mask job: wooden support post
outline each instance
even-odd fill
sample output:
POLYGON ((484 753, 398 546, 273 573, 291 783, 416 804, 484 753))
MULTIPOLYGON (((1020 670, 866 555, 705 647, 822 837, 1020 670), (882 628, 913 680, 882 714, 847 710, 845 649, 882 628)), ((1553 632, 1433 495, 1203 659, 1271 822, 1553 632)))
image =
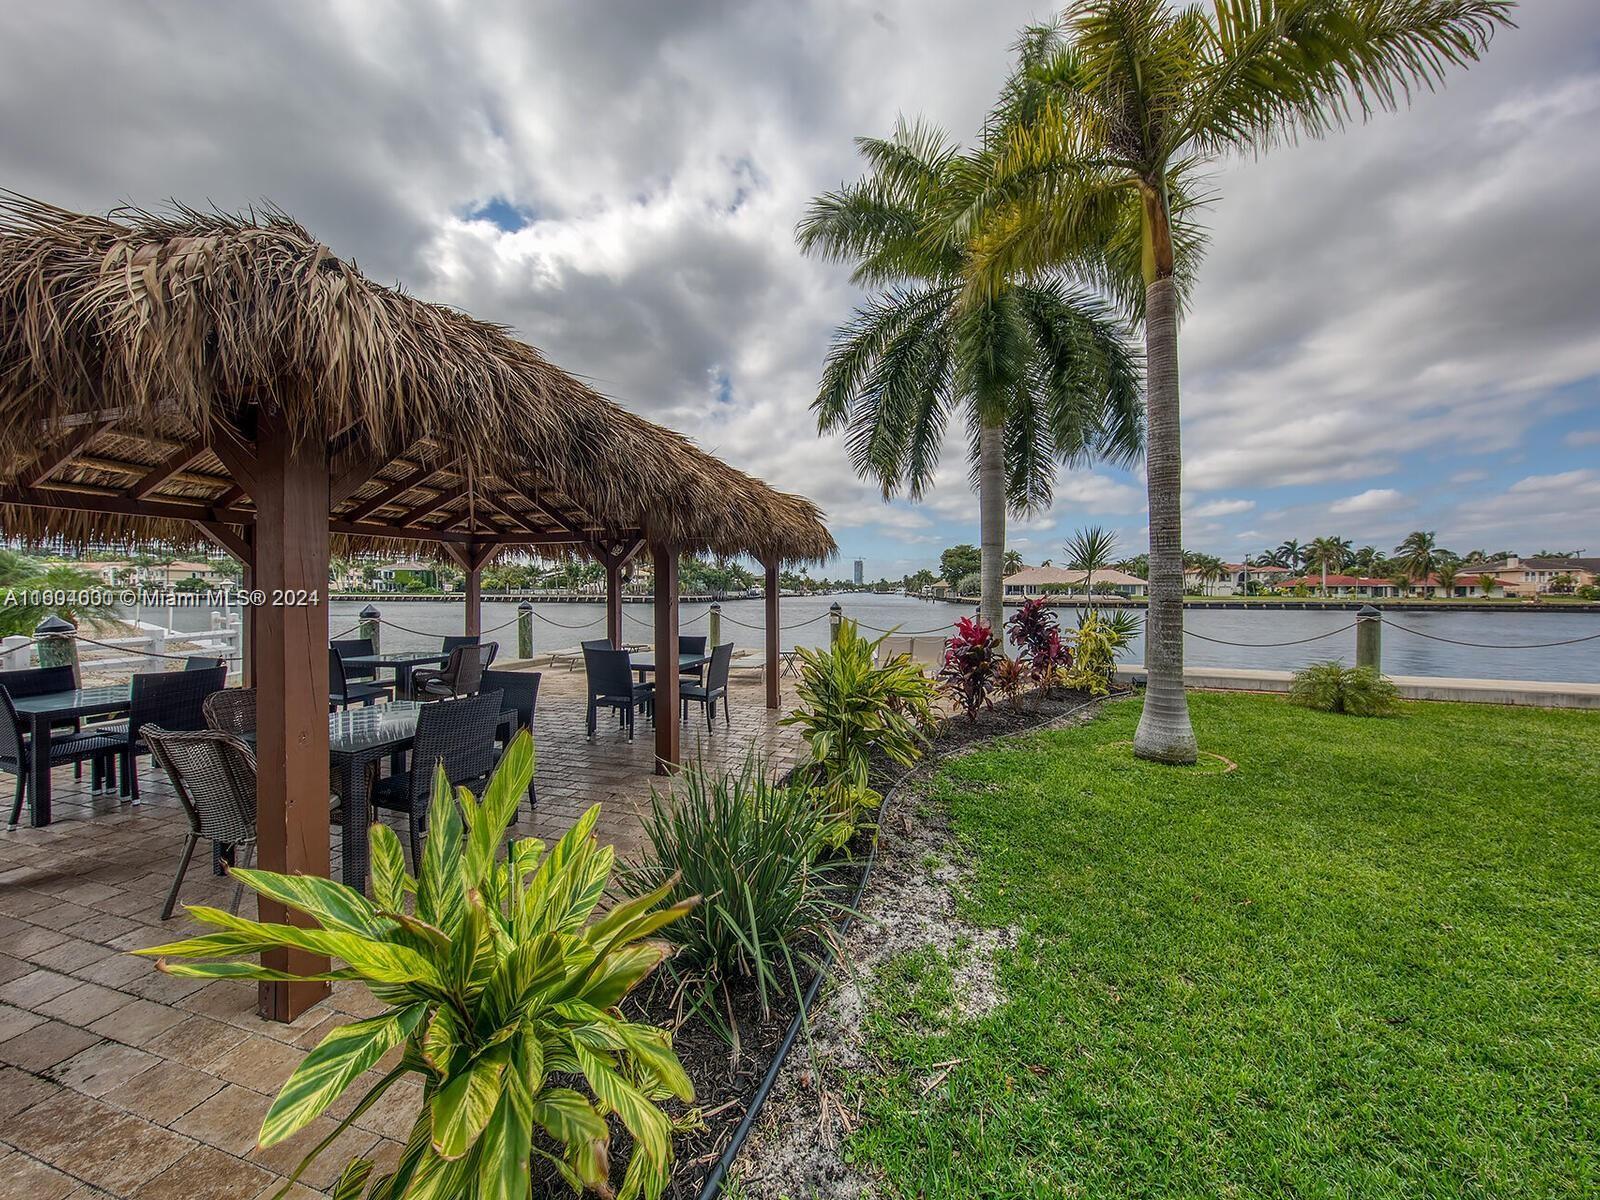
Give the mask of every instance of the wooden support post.
MULTIPOLYGON (((328 803, 329 732, 328 727, 328 472, 326 440, 316 436, 295 440, 279 413, 262 413, 253 470, 256 505, 254 587, 267 593, 267 603, 254 610, 253 650, 257 691, 258 851, 262 869, 327 878, 331 872, 328 803)), ((329 993, 328 983, 260 983, 259 1011, 267 1019, 290 1022, 329 993)), ((328 971, 328 958, 300 951, 275 951, 262 955, 266 967, 301 974, 328 971)), ((314 921, 263 899, 258 903, 261 920, 314 926, 314 921)))
POLYGON ((765 564, 765 656, 766 708, 777 710, 780 706, 779 666, 780 658, 780 632, 779 565, 775 561, 765 564))
POLYGON ((681 762, 681 732, 678 697, 679 689, 678 653, 679 643, 678 560, 676 549, 652 546, 654 581, 656 720, 656 774, 667 775, 681 762))
POLYGON ((469 636, 482 635, 481 574, 483 565, 498 547, 492 543, 487 544, 474 542, 466 544, 443 543, 446 552, 455 560, 465 573, 465 596, 464 633, 469 636))
POLYGON ((607 554, 603 561, 606 574, 606 621, 607 635, 613 648, 620 649, 623 644, 622 581, 621 577, 623 565, 619 557, 607 554))
POLYGON ((472 566, 467 569, 465 583, 465 600, 464 633, 469 636, 482 635, 481 582, 481 566, 472 566))

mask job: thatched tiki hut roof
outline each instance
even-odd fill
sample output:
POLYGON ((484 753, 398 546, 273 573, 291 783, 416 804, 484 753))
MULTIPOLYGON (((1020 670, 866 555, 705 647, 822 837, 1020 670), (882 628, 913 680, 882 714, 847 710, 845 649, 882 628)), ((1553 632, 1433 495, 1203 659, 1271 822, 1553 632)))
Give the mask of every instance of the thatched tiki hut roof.
MULTIPOLYGON (((606 564, 612 639, 620 638, 619 575, 629 556, 648 544, 656 574, 656 645, 677 647, 677 556, 681 550, 753 555, 766 565, 768 705, 777 706, 777 576, 780 562, 824 560, 836 550, 813 505, 732 469, 678 435, 624 411, 497 327, 375 284, 281 213, 254 220, 191 211, 85 216, 0 192, 0 537, 97 542, 160 540, 180 546, 206 538, 238 555, 267 604, 249 611, 250 663, 257 692, 258 846, 263 867, 309 874, 328 873, 327 569, 330 546, 448 554, 468 570, 467 630, 478 630, 477 580, 484 561, 515 547, 591 555, 606 564)), ((262 984, 263 1013, 288 1021, 320 997, 324 984, 262 984)), ((679 761, 677 706, 669 701, 655 732, 659 766, 679 761)), ((37 754, 34 821, 48 823, 49 755, 37 754)), ((279 952, 268 965, 302 975, 326 969, 326 959, 279 952)), ((677 655, 664 653, 657 664, 657 689, 678 695, 677 655)), ((345 878, 360 885, 366 871, 346 838, 345 878)), ((284 920, 282 908, 262 901, 265 919, 284 920)))
POLYGON ((331 525, 341 548, 417 553, 470 543, 493 552, 512 546, 586 552, 640 538, 654 544, 783 562, 821 561, 836 549, 811 502, 779 492, 608 400, 496 326, 374 283, 288 218, 272 211, 256 222, 182 209, 169 217, 129 211, 115 220, 72 213, 17 196, 0 197, 0 536, 88 543, 159 539, 180 545, 196 543, 203 525, 245 527, 253 518, 253 500, 234 472, 236 443, 250 441, 261 408, 278 408, 296 438, 325 438, 333 474, 331 525))

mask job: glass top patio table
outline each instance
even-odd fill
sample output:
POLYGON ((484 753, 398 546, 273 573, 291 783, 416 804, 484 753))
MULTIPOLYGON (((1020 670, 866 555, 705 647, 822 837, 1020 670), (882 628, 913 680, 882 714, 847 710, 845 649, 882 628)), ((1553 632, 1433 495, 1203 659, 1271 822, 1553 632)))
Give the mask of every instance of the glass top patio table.
MULTIPOLYGON (((711 662, 711 655, 707 653, 683 653, 678 656, 678 665, 680 673, 691 669, 711 662)), ((631 668, 642 675, 656 670, 655 656, 653 654, 630 658, 631 668)))
POLYGON ((76 717, 109 715, 121 712, 129 707, 131 695, 131 683, 125 683, 14 698, 13 703, 20 716, 29 717, 49 717, 55 721, 76 717))
POLYGON ((360 667, 413 667, 434 664, 442 665, 448 661, 448 656, 440 652, 386 652, 360 655, 342 655, 342 661, 349 665, 360 667))
POLYGON ((103 686, 14 698, 13 703, 20 718, 28 723, 34 752, 30 775, 29 802, 30 823, 36 827, 48 826, 52 819, 51 768, 50 749, 53 725, 78 718, 121 714, 130 708, 131 683, 103 686))

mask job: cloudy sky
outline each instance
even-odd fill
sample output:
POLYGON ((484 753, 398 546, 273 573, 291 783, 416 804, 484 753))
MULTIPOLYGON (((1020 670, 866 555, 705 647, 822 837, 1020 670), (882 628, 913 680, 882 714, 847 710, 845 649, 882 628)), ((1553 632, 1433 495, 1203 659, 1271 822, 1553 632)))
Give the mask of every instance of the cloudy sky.
MULTIPOLYGON (((0 8, 0 185, 75 208, 276 202, 376 278, 503 323, 630 408, 682 430, 735 464, 822 503, 844 554, 889 577, 932 563, 943 545, 977 539, 976 511, 959 446, 946 453, 943 482, 923 504, 887 503, 852 476, 839 441, 818 439, 808 407, 831 334, 859 299, 841 269, 799 257, 792 231, 810 196, 858 174, 851 137, 889 132, 898 115, 920 115, 970 137, 1002 78, 1017 29, 1050 13, 1049 4, 999 0, 601 0, 536 3, 63 3, 0 8)), ((1335 138, 1220 167, 1209 221, 1215 240, 1183 339, 1187 545, 1231 558, 1286 538, 1338 533, 1387 548, 1412 528, 1434 529, 1451 548, 1600 548, 1600 28, 1594 0, 1525 0, 1518 30, 1500 37, 1485 62, 1405 112, 1335 138)), ((1059 556, 1063 536, 1087 522, 1112 526, 1133 549, 1145 536, 1141 478, 1098 468, 1062 474, 1054 509, 1013 523, 1011 542, 1031 560, 1059 556)))

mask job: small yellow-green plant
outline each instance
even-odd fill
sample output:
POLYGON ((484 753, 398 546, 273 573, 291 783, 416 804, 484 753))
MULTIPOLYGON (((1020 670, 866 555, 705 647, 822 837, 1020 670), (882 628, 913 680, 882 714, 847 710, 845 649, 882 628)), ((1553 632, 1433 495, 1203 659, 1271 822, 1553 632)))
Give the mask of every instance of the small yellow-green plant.
POLYGON ((416 879, 407 874, 400 839, 385 824, 371 827, 372 897, 324 878, 235 869, 233 876, 260 895, 314 919, 316 928, 254 921, 211 908, 190 907, 191 916, 218 931, 147 950, 168 974, 203 979, 360 981, 386 1006, 382 1014, 337 1028, 312 1050, 283 1086, 263 1121, 260 1144, 273 1146, 307 1127, 382 1057, 398 1048, 400 1058, 300 1166, 301 1172, 346 1127, 405 1075, 421 1076, 423 1104, 395 1170, 374 1178, 372 1161, 357 1159, 346 1168, 333 1195, 350 1200, 529 1200, 533 1162, 547 1160, 575 1190, 610 1190, 610 1116, 617 1118, 634 1140, 619 1198, 658 1197, 669 1179, 673 1122, 659 1105, 670 1097, 692 1100, 692 1087, 664 1030, 623 1019, 617 1004, 664 959, 667 947, 647 937, 690 912, 692 899, 661 908, 668 884, 594 915, 610 879, 614 852, 593 836, 599 807, 589 809, 552 850, 533 837, 500 846, 534 769, 531 741, 525 732, 512 742, 479 803, 466 788, 453 792, 441 769, 432 792, 427 843, 416 879), (346 964, 317 975, 299 976, 266 968, 254 956, 284 947, 330 957, 346 964))
POLYGON ((811 759, 807 767, 831 818, 835 847, 847 841, 863 811, 880 805, 882 796, 869 786, 870 758, 875 751, 898 765, 911 766, 921 756, 925 743, 924 730, 932 725, 935 685, 909 657, 900 655, 879 666, 873 659, 884 638, 870 641, 860 635, 854 621, 845 619, 832 646, 825 650, 800 649, 800 708, 781 723, 799 727, 810 747, 811 759))

